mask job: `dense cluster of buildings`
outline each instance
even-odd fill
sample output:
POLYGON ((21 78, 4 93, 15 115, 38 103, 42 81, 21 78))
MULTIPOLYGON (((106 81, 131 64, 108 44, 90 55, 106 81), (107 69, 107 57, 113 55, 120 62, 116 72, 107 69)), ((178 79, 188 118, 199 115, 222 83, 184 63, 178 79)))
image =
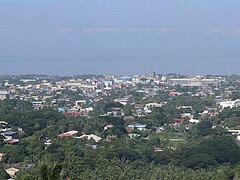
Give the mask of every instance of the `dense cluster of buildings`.
MULTIPOLYGON (((97 104, 115 103, 116 106, 111 107, 104 112, 99 116, 109 116, 120 117, 126 122, 125 127, 128 134, 129 138, 135 138, 141 136, 141 132, 150 130, 147 123, 134 122, 135 119, 140 119, 152 113, 155 108, 160 108, 166 105, 172 98, 186 93, 192 96, 206 97, 210 96, 215 98, 216 104, 212 107, 206 107, 202 112, 198 112, 197 116, 192 104, 184 104, 174 107, 176 111, 181 111, 181 116, 172 119, 169 127, 176 129, 184 125, 185 129, 189 129, 192 125, 201 122, 199 118, 207 116, 210 117, 215 116, 226 108, 232 108, 240 106, 240 99, 231 99, 231 94, 237 91, 235 87, 223 86, 227 84, 226 76, 197 76, 163 75, 159 75, 154 72, 148 72, 143 75, 111 76, 113 75, 101 76, 92 75, 88 76, 61 77, 49 76, 30 76, 27 78, 17 77, 13 77, 3 80, 0 86, 0 100, 13 99, 30 102, 33 108, 37 110, 50 107, 67 116, 76 117, 83 116, 90 117, 93 111, 99 110, 97 104), (156 98, 161 94, 168 96, 166 100, 156 98), (189 91, 189 88, 195 87, 197 91, 189 91), (127 108, 131 113, 126 113, 127 108)), ((12 145, 20 143, 19 133, 23 132, 20 126, 15 133, 7 122, 0 121, 0 132, 3 137, 4 143, 12 145)), ((72 130, 56 135, 61 138, 70 137, 81 139, 94 140, 96 143, 103 138, 94 134, 85 134, 76 130, 72 130)), ((107 124, 102 128, 104 132, 114 127, 113 124, 107 124)), ((165 127, 156 127, 156 133, 163 131, 165 127)), ((47 146, 51 144, 51 138, 43 142, 47 146)), ((239 130, 230 130, 231 133, 240 134, 239 130)), ((18 170, 14 169, 9 169, 9 174, 11 174, 18 170)), ((106 138, 107 141, 115 137, 112 135, 106 138)), ((91 147, 96 149, 96 144, 91 147)))
MULTIPOLYGON (((114 76, 110 75, 104 76, 95 76, 80 78, 79 77, 59 78, 44 76, 43 77, 39 76, 21 79, 17 78, 10 80, 5 80, 0 88, 0 100, 3 100, 7 98, 13 99, 17 99, 25 101, 30 101, 35 109, 41 109, 45 107, 49 107, 58 108, 58 110, 64 113, 73 113, 87 114, 91 111, 93 111, 91 104, 100 100, 105 96, 109 96, 113 91, 117 92, 121 90, 129 90, 134 91, 137 93, 142 93, 146 95, 146 97, 155 96, 160 90, 167 90, 166 87, 180 85, 180 86, 201 87, 202 89, 201 94, 208 93, 213 89, 209 89, 209 85, 217 87, 224 81, 224 77, 217 76, 209 78, 202 76, 190 77, 186 76, 182 77, 170 75, 168 76, 158 75, 154 72, 148 72, 143 75, 123 76, 114 76)), ((125 105, 129 103, 130 96, 127 95, 115 98, 114 101, 125 105)), ((179 93, 174 91, 169 91, 169 95, 179 95, 179 93)), ((159 102, 151 102, 154 103, 161 103, 159 102)))

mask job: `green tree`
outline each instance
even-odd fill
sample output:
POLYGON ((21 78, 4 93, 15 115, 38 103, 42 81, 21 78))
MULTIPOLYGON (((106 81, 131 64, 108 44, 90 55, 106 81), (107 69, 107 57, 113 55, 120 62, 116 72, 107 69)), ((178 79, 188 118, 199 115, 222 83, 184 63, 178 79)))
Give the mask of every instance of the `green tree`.
POLYGON ((51 164, 47 163, 48 164, 42 163, 38 166, 38 170, 35 176, 37 180, 60 180, 61 177, 62 165, 58 163, 51 164))
POLYGON ((5 180, 9 178, 11 177, 7 174, 7 173, 3 168, 1 165, 0 170, 0 180, 5 180))

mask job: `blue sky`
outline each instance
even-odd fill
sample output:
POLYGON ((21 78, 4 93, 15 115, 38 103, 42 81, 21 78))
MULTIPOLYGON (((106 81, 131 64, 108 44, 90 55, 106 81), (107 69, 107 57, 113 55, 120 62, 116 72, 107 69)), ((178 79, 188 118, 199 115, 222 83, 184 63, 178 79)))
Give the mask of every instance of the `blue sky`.
POLYGON ((71 74, 101 73, 106 74, 136 74, 151 70, 161 73, 173 72, 187 74, 230 74, 235 73, 240 74, 240 32, 240 1, 234 0, 167 0, 49 0, 0 0, 0 74, 14 74, 37 73, 66 75, 71 74))

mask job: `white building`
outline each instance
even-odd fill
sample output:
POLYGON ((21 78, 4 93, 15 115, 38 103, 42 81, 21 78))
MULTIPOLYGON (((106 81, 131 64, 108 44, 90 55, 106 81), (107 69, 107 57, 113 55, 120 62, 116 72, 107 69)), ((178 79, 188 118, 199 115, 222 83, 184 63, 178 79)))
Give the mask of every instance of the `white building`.
POLYGON ((9 94, 7 91, 0 91, 0 100, 2 100, 6 99, 9 94))
POLYGON ((118 102, 125 106, 126 104, 127 106, 128 100, 127 98, 117 98, 113 100, 115 101, 113 102, 118 102))
POLYGON ((79 137, 75 137, 75 138, 80 139, 85 138, 89 140, 92 139, 96 142, 99 142, 102 138, 93 134, 89 135, 83 135, 79 137))
POLYGON ((163 105, 163 103, 157 103, 153 102, 155 103, 150 103, 146 104, 144 109, 149 109, 158 107, 162 107, 163 105))
POLYGON ((16 173, 20 171, 19 169, 12 167, 10 168, 9 168, 5 170, 10 176, 10 177, 14 178, 16 173))
POLYGON ((189 86, 206 86, 210 84, 214 84, 212 85, 217 86, 219 84, 219 80, 217 79, 205 79, 197 77, 193 77, 195 78, 186 78, 172 79, 168 79, 167 84, 169 85, 176 86, 174 85, 189 86))
POLYGON ((240 103, 240 99, 233 101, 226 101, 220 102, 220 108, 222 109, 226 108, 230 108, 239 107, 240 103))

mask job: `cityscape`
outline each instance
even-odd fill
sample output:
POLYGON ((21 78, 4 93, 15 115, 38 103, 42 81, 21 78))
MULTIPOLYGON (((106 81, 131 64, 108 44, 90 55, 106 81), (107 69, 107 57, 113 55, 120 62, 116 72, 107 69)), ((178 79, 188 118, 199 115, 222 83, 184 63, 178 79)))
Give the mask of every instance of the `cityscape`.
POLYGON ((0 0, 0 180, 240 180, 240 31, 240 0, 73 0, 0 0))
POLYGON ((3 171, 1 176, 19 179, 39 177, 43 173, 50 173, 51 169, 41 172, 43 167, 54 166, 53 176, 66 179, 94 179, 97 175, 105 179, 116 179, 124 173, 124 179, 138 179, 139 174, 146 180, 149 172, 153 178, 158 178, 160 173, 161 177, 173 179, 191 178, 192 176, 217 179, 229 176, 226 171, 232 170, 231 176, 236 176, 239 161, 238 154, 240 150, 239 146, 240 140, 240 122, 238 117, 240 113, 240 76, 234 75, 217 75, 195 76, 172 74, 162 75, 155 72, 147 72, 141 75, 125 75, 121 76, 105 75, 50 76, 46 75, 0 75, 0 115, 1 119, 0 124, 1 137, 0 154, 3 171), (114 173, 102 171, 102 168, 111 169, 114 173), (104 167, 99 168, 100 163, 104 163, 104 167), (136 166, 135 163, 145 163, 136 166), (214 168, 221 169, 217 172, 214 168), (126 173, 126 165, 129 169, 126 173), (180 171, 185 173, 179 175, 180 171), (218 167, 226 163, 223 167, 218 167))

